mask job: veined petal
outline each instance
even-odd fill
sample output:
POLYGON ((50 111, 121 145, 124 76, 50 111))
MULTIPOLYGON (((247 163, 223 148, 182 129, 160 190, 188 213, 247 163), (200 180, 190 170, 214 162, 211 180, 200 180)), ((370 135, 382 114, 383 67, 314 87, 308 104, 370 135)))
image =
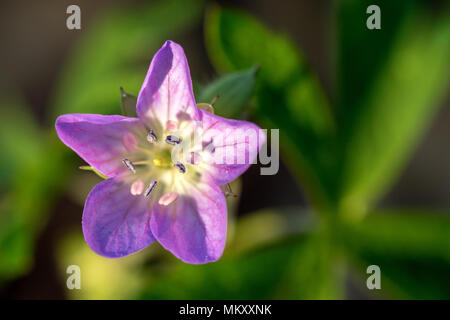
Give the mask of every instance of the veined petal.
POLYGON ((123 181, 120 175, 103 181, 95 186, 88 196, 85 204, 82 221, 83 232, 86 240, 91 249, 100 255, 107 257, 114 258, 125 256, 138 251, 146 247, 155 240, 150 229, 150 217, 149 202, 147 198, 142 195, 133 194, 131 184, 123 181))
POLYGON ((251 164, 256 163, 256 159, 259 151, 266 140, 266 134, 256 125, 247 121, 227 119, 210 113, 204 110, 200 110, 202 126, 202 138, 204 150, 202 153, 203 160, 201 165, 215 184, 222 185, 230 182, 235 179, 248 169, 251 164))
POLYGON ((145 136, 145 127, 139 119, 120 116, 110 116, 90 114, 68 114, 57 117, 56 124, 56 130, 59 138, 89 164, 104 175, 111 177, 115 175, 123 166, 121 159, 132 153, 137 145, 140 136, 145 136))
POLYGON ((168 123, 170 124, 179 122, 183 120, 194 120, 198 118, 198 113, 192 88, 192 83, 187 59, 181 46, 169 40, 168 40, 154 56, 145 79, 138 96, 137 105, 137 113, 140 118, 156 130, 165 129, 168 123))
POLYGON ((153 234, 160 244, 184 262, 195 264, 200 264, 218 260, 221 256, 225 247, 227 225, 226 204, 225 197, 217 186, 204 183, 192 185, 189 194, 179 195, 176 200, 167 205, 155 204, 153 208, 150 224, 153 234))

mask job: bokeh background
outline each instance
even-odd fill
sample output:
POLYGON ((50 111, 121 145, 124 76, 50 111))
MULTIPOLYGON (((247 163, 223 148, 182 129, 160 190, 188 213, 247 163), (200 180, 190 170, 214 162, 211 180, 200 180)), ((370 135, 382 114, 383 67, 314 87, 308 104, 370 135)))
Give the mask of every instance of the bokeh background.
POLYGON ((8 299, 404 299, 450 299, 450 121, 449 97, 450 15, 447 1, 398 0, 394 1, 291 1, 198 1, 194 0, 140 1, 23 1, 1 0, 0 5, 0 34, 2 70, 0 77, 0 297, 8 299), (87 247, 81 231, 81 215, 86 195, 101 178, 77 168, 85 163, 55 137, 54 121, 59 114, 78 112, 120 114, 120 85, 130 94, 137 94, 152 56, 167 38, 178 42, 185 48, 199 102, 208 102, 218 92, 222 96, 214 106, 218 115, 254 121, 264 128, 280 128, 281 168, 275 176, 261 176, 257 164, 231 185, 238 198, 229 198, 229 239, 223 258, 215 263, 198 266, 186 265, 155 244, 133 256, 112 260, 98 256, 87 247), (372 3, 381 6, 381 30, 366 29, 366 7, 372 3), (80 5, 82 30, 66 29, 66 7, 71 4, 80 5), (66 289, 66 268, 73 264, 81 266, 81 290, 66 289), (382 290, 367 290, 368 265, 380 265, 382 290))

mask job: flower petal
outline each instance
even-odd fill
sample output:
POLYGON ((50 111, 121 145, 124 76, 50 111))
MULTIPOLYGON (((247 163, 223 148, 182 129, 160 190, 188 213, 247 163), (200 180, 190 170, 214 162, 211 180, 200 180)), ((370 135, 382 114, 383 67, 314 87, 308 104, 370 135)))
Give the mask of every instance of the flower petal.
POLYGON ((155 204, 153 208, 150 224, 152 232, 159 243, 165 248, 170 251, 177 257, 185 262, 195 264, 200 264, 218 260, 221 256, 225 247, 227 225, 226 204, 225 198, 220 189, 216 186, 204 183, 200 184, 192 185, 189 194, 181 195, 174 201, 167 205, 155 204))
POLYGON ((259 151, 266 140, 266 135, 258 126, 250 122, 238 120, 227 119, 210 113, 204 110, 200 110, 202 125, 202 142, 204 146, 204 150, 202 153, 202 159, 204 159, 201 164, 209 175, 213 182, 219 186, 230 182, 235 179, 248 169, 251 164, 256 163, 256 159, 259 151))
POLYGON ((165 129, 167 124, 181 121, 184 119, 197 119, 198 113, 192 88, 192 83, 187 59, 181 46, 169 40, 162 47, 155 55, 151 63, 147 74, 138 96, 137 105, 137 115, 155 130, 165 129))
POLYGON ((90 114, 68 114, 57 117, 56 124, 56 130, 59 138, 89 164, 104 175, 111 177, 115 175, 123 166, 120 160, 132 153, 138 142, 140 136, 145 136, 145 127, 139 119, 120 116, 109 116, 90 114))
POLYGON ((91 249, 100 255, 107 257, 114 258, 125 256, 138 251, 146 247, 150 244, 155 241, 151 231, 149 223, 150 217, 149 203, 148 198, 141 195, 133 195, 131 192, 131 183, 124 182, 121 177, 117 177, 105 180, 95 186, 88 196, 85 204, 82 221, 83 232, 86 240, 91 249))

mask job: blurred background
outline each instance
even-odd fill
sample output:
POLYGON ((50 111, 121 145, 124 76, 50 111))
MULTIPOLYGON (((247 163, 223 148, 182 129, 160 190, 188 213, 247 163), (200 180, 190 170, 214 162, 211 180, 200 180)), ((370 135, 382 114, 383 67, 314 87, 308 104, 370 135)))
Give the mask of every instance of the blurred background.
POLYGON ((149 1, 23 1, 1 0, 0 5, 0 33, 2 70, 0 80, 0 297, 4 299, 433 299, 450 299, 450 128, 449 100, 450 9, 446 1, 399 0, 395 1, 291 1, 207 1, 185 0, 149 1), (85 243, 81 228, 81 216, 86 195, 101 179, 91 172, 77 169, 84 162, 57 139, 53 123, 59 114, 70 113, 120 114, 120 86, 136 96, 153 55, 167 38, 182 44, 188 57, 198 102, 208 102, 219 92, 221 96, 215 105, 217 115, 254 121, 264 128, 280 128, 281 165, 277 175, 262 177, 256 164, 231 185, 238 198, 228 198, 229 234, 224 256, 216 263, 197 266, 182 263, 155 243, 137 254, 116 260, 97 256, 85 243), (72 3, 81 7, 81 30, 66 29, 66 8, 72 3), (381 30, 367 30, 367 6, 377 4, 381 9, 381 30), (366 285, 368 265, 378 265, 381 270, 381 290, 369 290, 366 285), (66 285, 68 265, 81 267, 81 290, 69 290, 66 285))

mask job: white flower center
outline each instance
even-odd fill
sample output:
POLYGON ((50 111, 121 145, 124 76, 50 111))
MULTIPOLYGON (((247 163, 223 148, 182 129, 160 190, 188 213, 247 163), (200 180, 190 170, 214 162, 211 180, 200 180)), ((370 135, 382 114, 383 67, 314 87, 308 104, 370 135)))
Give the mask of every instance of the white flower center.
POLYGON ((202 148, 201 143, 192 143, 191 139, 193 131, 192 126, 185 126, 183 131, 176 121, 167 121, 166 128, 162 133, 157 133, 157 131, 150 128, 145 137, 137 138, 138 135, 132 137, 127 136, 123 143, 132 141, 134 150, 127 158, 122 159, 123 165, 132 173, 126 177, 131 182, 130 193, 135 196, 144 196, 148 197, 153 201, 157 200, 160 205, 166 206, 174 202, 178 198, 179 194, 187 194, 189 186, 199 181, 201 174, 201 166, 202 158, 200 154, 202 148))

